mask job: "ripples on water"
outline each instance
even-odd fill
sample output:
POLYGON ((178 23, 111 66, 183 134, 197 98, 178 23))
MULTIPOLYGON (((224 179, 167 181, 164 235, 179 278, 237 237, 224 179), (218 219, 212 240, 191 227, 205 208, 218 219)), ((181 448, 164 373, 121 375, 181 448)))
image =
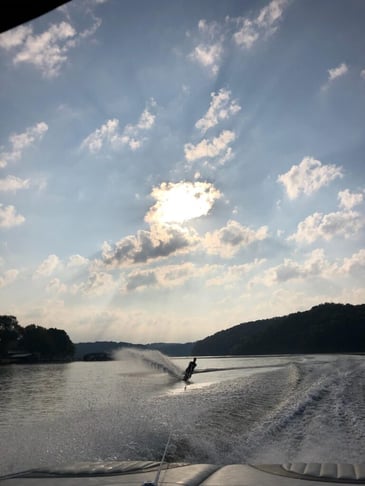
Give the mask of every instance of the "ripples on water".
POLYGON ((365 451, 365 406, 364 395, 365 361, 361 356, 310 356, 239 358, 198 358, 198 367, 191 384, 186 387, 180 379, 189 359, 171 359, 158 353, 121 353, 116 362, 80 362, 50 365, 17 365, 0 367, 0 475, 35 467, 54 465, 78 461, 111 460, 160 460, 170 433, 171 439, 167 456, 168 461, 230 463, 280 463, 290 461, 319 462, 362 462, 365 451))

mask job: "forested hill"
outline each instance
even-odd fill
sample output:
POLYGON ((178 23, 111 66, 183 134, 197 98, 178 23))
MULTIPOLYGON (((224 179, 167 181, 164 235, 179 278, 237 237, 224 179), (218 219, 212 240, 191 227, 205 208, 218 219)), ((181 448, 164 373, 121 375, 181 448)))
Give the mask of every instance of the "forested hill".
POLYGON ((192 355, 234 355, 324 353, 365 352, 365 304, 358 305, 325 303, 314 307, 307 311, 295 313, 285 316, 243 323, 205 338, 196 343, 192 351, 192 355))
POLYGON ((194 344, 195 343, 153 343, 144 345, 142 344, 134 344, 126 342, 102 341, 98 341, 96 342, 84 342, 75 344, 75 359, 78 360, 83 359, 87 354, 94 353, 106 353, 112 356, 114 352, 119 349, 131 347, 142 349, 152 349, 158 350, 163 353, 170 356, 186 356, 191 354, 191 350, 194 344))

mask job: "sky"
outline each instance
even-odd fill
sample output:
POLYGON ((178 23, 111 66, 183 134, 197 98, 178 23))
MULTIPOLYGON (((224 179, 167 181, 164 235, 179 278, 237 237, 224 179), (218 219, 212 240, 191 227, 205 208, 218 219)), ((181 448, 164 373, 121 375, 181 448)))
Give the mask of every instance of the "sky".
POLYGON ((73 0, 59 8, 0 35, 0 314, 15 315, 22 326, 33 324, 66 330, 73 342, 109 340, 137 343, 195 341, 237 324, 302 311, 325 302, 365 304, 365 2, 361 0, 183 0, 73 0))

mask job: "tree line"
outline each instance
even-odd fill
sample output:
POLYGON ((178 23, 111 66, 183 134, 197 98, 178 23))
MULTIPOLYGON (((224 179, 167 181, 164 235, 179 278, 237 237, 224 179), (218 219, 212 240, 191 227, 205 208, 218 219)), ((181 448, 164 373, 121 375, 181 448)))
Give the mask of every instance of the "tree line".
POLYGON ((304 354, 327 353, 365 353, 365 304, 360 305, 325 303, 314 307, 308 311, 298 312, 280 317, 243 323, 205 338, 197 342, 193 348, 192 355, 252 355, 275 354, 304 354))
POLYGON ((26 353, 31 354, 36 361, 45 361, 66 360, 72 358, 75 350, 74 345, 65 331, 55 328, 46 328, 35 324, 31 324, 24 327, 19 324, 16 316, 6 315, 0 316, 0 359, 4 360, 10 356, 17 354, 26 353))

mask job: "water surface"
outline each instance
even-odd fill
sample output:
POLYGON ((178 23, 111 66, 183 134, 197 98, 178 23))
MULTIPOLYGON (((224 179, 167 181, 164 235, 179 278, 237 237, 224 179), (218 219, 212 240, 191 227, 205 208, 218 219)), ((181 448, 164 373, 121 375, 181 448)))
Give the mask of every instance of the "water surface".
POLYGON ((180 378, 190 358, 169 358, 158 353, 121 353, 116 361, 100 362, 78 362, 48 365, 13 365, 0 367, 0 475, 35 467, 55 465, 78 461, 111 460, 160 460, 169 437, 171 436, 167 457, 169 461, 229 463, 280 463, 290 461, 319 462, 363 462, 365 450, 365 360, 359 356, 315 355, 260 357, 226 357, 198 358, 198 366, 190 384, 186 385, 180 378))

